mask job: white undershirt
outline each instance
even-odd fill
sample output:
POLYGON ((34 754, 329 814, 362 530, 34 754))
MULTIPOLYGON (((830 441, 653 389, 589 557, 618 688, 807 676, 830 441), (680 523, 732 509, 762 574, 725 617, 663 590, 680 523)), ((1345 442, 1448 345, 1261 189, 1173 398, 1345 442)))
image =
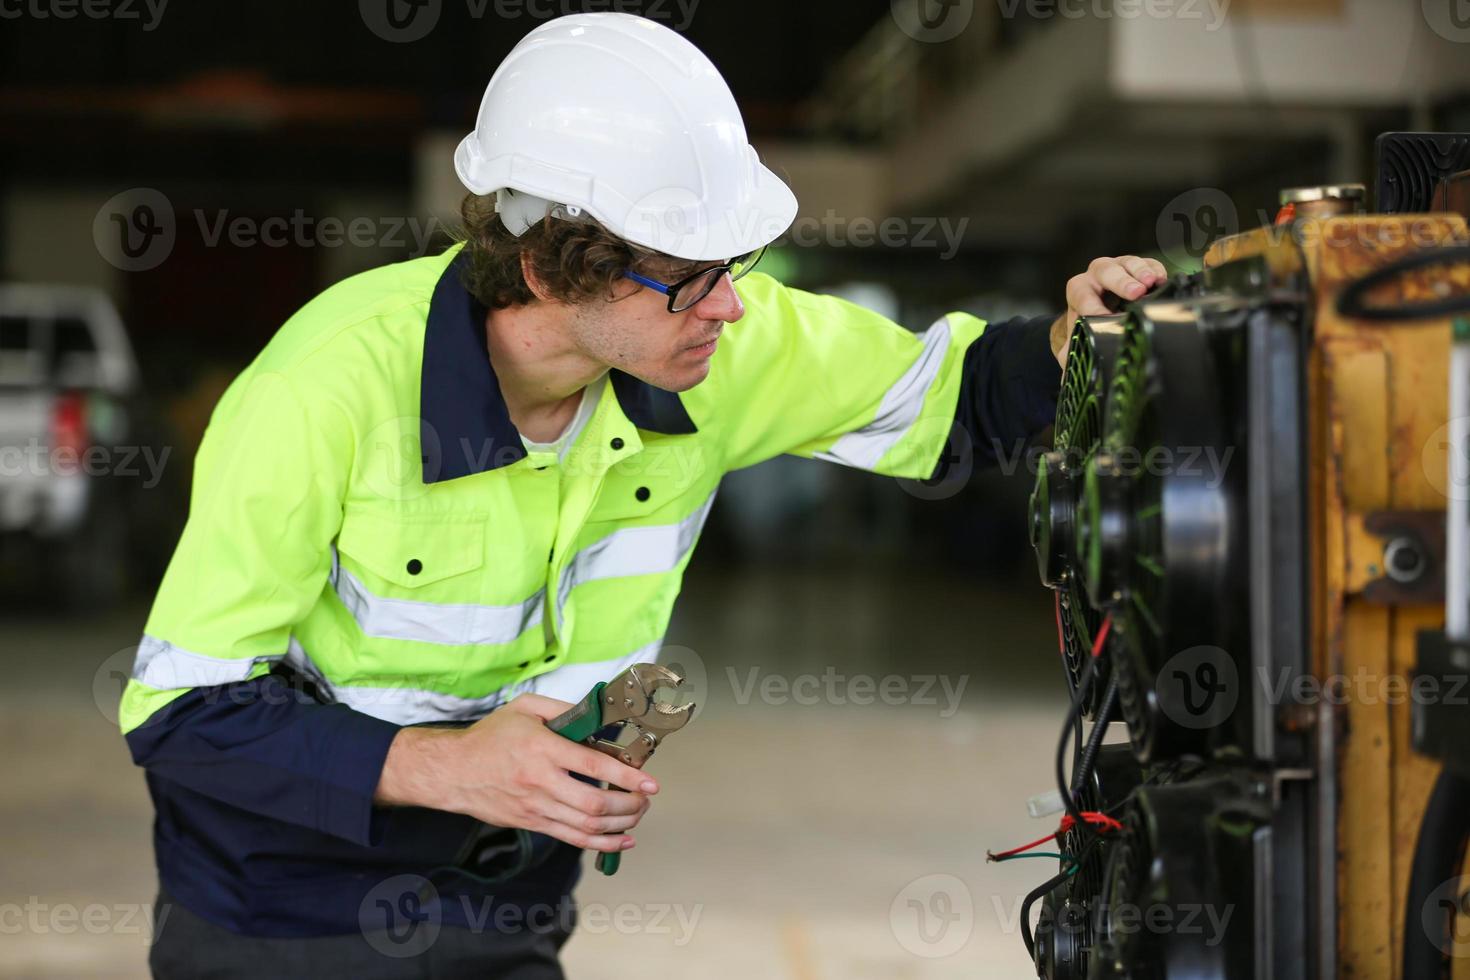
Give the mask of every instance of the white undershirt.
POLYGON ((524 435, 520 436, 528 452, 547 453, 555 453, 559 460, 564 458, 566 451, 575 440, 594 413, 601 396, 606 380, 605 376, 584 388, 576 413, 565 429, 554 440, 547 442, 535 442, 524 435))
MULTIPOLYGON (((564 461, 567 450, 576 440, 582 430, 594 414, 606 383, 606 375, 583 389, 577 410, 573 418, 557 438, 548 442, 537 442, 522 435, 521 439, 528 453, 555 454, 558 461, 564 461)), ((548 646, 553 642, 552 618, 555 614, 553 603, 557 590, 548 588, 546 592, 546 601, 543 613, 543 628, 545 640, 548 646)))

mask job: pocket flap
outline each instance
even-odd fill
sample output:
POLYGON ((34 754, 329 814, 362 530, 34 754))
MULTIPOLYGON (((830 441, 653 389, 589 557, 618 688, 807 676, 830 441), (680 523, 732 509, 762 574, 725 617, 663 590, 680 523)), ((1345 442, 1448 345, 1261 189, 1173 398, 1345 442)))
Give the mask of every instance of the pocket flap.
POLYGON ((477 569, 484 563, 484 518, 422 518, 402 519, 362 514, 345 516, 338 540, 339 552, 378 577, 405 588, 417 588, 477 569))

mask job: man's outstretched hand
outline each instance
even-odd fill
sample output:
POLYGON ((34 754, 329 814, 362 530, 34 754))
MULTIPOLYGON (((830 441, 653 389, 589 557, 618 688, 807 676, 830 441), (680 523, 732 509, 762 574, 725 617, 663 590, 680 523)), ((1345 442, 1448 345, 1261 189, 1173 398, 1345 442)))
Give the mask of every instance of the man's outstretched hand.
POLYGON ((1086 271, 1069 280, 1066 287, 1067 312, 1052 325, 1051 346, 1060 364, 1065 367, 1073 322, 1080 316, 1104 315, 1110 312, 1104 302, 1104 293, 1110 293, 1129 301, 1138 299, 1154 286, 1168 278, 1164 266, 1156 260, 1130 255, 1115 257, 1101 257, 1092 261, 1086 271))

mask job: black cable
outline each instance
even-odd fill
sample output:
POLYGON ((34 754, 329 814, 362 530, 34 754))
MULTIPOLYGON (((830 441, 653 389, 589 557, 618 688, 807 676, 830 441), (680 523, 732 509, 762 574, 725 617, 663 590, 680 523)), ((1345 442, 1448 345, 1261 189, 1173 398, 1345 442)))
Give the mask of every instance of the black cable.
POLYGON ((1022 937, 1028 951, 1028 955, 1034 963, 1035 957, 1035 941, 1030 922, 1030 911, 1035 902, 1039 900, 1066 881, 1073 873, 1069 870, 1060 873, 1036 888, 1025 897, 1021 909, 1021 925, 1022 937))
MULTIPOLYGON (((1068 648, 1070 644, 1066 634, 1071 631, 1066 630, 1061 613, 1061 592, 1057 591, 1055 596, 1056 606, 1056 616, 1060 645, 1060 660, 1069 697, 1075 700, 1078 696, 1078 682, 1073 677, 1068 658, 1068 648)), ((1082 723, 1080 715, 1075 726, 1075 737, 1074 762, 1081 750, 1082 744, 1082 723)))
POLYGON ((1078 723, 1081 708, 1096 674, 1096 657, 1089 656, 1079 681, 1077 693, 1070 704, 1056 752, 1055 762, 1057 786, 1066 812, 1072 818, 1081 838, 1085 840, 1095 836, 1094 832, 1082 817, 1070 789, 1065 770, 1065 760, 1066 750, 1074 725, 1078 723))
POLYGON ((1459 896, 1458 887, 1435 921, 1439 924, 1436 935, 1431 935, 1426 922, 1426 911, 1432 895, 1446 883, 1457 878, 1465 860, 1467 841, 1470 837, 1470 781, 1444 768, 1436 782, 1422 820, 1412 863, 1410 884, 1405 913, 1402 977, 1406 980, 1439 980, 1450 976, 1450 951, 1454 946, 1454 924, 1459 896))
MULTIPOLYGON (((1109 939, 1114 939, 1108 922, 1109 910, 1117 907, 1117 897, 1113 892, 1113 886, 1117 873, 1117 864, 1126 848, 1116 846, 1109 849, 1102 869, 1099 899, 1090 910, 1093 942, 1092 956, 1095 966, 1099 959, 1106 952, 1103 948, 1109 939)), ((1105 975, 1110 971, 1103 969, 1098 975, 1105 975)))
POLYGON ((1030 958, 1035 961, 1035 941, 1030 922, 1030 911, 1035 902, 1043 898, 1070 878, 1088 857, 1101 838, 1095 838, 1080 852, 1073 862, 1072 868, 1063 871, 1028 893, 1021 906, 1020 921, 1022 936, 1030 958))
POLYGON ((1071 787, 1074 795, 1081 795, 1093 769, 1119 695, 1118 686, 1119 682, 1118 673, 1113 671, 1094 720, 1094 724, 1089 736, 1086 747, 1074 767, 1071 787))
POLYGON ((1075 783, 1075 774, 1078 770, 1084 749, 1083 738, 1083 724, 1080 710, 1073 726, 1072 770, 1074 774, 1074 785, 1075 783))
MULTIPOLYGON (((1061 652, 1060 661, 1070 699, 1076 700, 1078 696, 1078 691, 1067 662, 1065 644, 1061 652)), ((1074 763, 1082 749, 1082 722, 1080 714, 1075 724, 1074 763)), ((1060 609, 1058 609, 1058 625, 1060 631, 1061 625, 1060 609)))
POLYGON ((1470 246, 1454 246, 1422 250, 1380 268, 1354 281, 1345 288, 1337 300, 1336 309, 1340 316, 1372 321, 1392 321, 1409 319, 1438 318, 1470 313, 1470 295, 1453 296, 1428 302, 1403 305, 1398 307, 1369 306, 1364 303, 1366 293, 1392 280, 1405 272, 1425 267, 1470 260, 1470 246))

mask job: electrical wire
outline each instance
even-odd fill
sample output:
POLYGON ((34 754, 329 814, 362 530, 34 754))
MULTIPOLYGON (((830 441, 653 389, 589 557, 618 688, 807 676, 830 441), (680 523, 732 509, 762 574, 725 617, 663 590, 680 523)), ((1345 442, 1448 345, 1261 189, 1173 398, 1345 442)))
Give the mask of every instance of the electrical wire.
POLYGON ((1104 644, 1112 626, 1112 615, 1108 614, 1101 625, 1092 647, 1091 655, 1094 660, 1099 657, 1104 647, 1104 644))
POLYGON ((1030 922, 1031 907, 1039 900, 1064 883, 1081 867, 1101 838, 1095 836, 1092 841, 1078 854, 1071 869, 1063 871, 1048 880, 1028 894, 1023 901, 1020 914, 1020 922, 1022 937, 1028 951, 1028 955, 1034 963, 1035 957, 1035 941, 1030 922))
MULTIPOLYGON (((1059 658, 1070 699, 1077 699, 1078 691, 1067 659, 1065 635, 1061 611, 1061 590, 1054 590, 1055 617, 1057 629, 1059 658)), ((1074 760, 1082 749, 1082 722, 1079 715, 1074 727, 1074 760)))
MULTIPOLYGON (((1022 937, 1028 951, 1028 955, 1034 963, 1035 957, 1035 941, 1030 922, 1031 907, 1039 900, 1064 883, 1071 877, 1071 871, 1064 871, 1049 879, 1026 896, 1022 904, 1020 918, 1022 937)), ((1075 866, 1080 868, 1080 860, 1075 866)))
POLYGON ((1455 920, 1458 913, 1459 886, 1453 886, 1448 900, 1435 903, 1443 890, 1463 866, 1470 837, 1470 781, 1445 767, 1438 776, 1424 811, 1411 861, 1411 874, 1404 910, 1404 935, 1400 976, 1408 980, 1437 980, 1451 976, 1451 954, 1459 948, 1455 920))
MULTIPOLYGON (((1061 674, 1067 682, 1067 698, 1076 698, 1078 694, 1078 686, 1072 678, 1072 667, 1067 666, 1067 639, 1066 632, 1061 625, 1061 589, 1054 589, 1053 593, 1055 609, 1057 613, 1057 657, 1061 664, 1061 674)), ((1073 759, 1082 751, 1082 718, 1079 717, 1076 726, 1076 736, 1073 748, 1073 759)))
POLYGON ((1090 659, 1084 666, 1078 690, 1078 696, 1073 699, 1068 711, 1057 748, 1055 762, 1055 775, 1058 789, 1065 811, 1073 820, 1076 825, 1081 826, 1085 823, 1071 791, 1066 772, 1066 750, 1083 700, 1091 688, 1095 674, 1095 661, 1090 659))
MULTIPOLYGON (((1091 655, 1084 666, 1076 694, 1069 707, 1056 752, 1055 767, 1058 790, 1067 813, 1073 820, 1084 839, 1097 837, 1095 833, 1084 819, 1072 793, 1066 774, 1065 760, 1068 737, 1075 725, 1079 724, 1080 711, 1096 675, 1096 665, 1111 629, 1112 617, 1109 613, 1104 619, 1094 640, 1091 655)), ((1078 761, 1078 756, 1074 753, 1074 763, 1078 761)))
POLYGON ((1059 830, 1028 844, 997 853, 987 851, 987 860, 993 862, 1003 861, 1039 846, 1055 840, 1062 831, 1059 830))
MULTIPOLYGON (((1071 690, 1071 699, 1056 753, 1056 773, 1058 788, 1066 813, 1057 832, 1027 845, 988 858, 1001 861, 1027 856, 1024 852, 1058 838, 1074 826, 1082 832, 1086 842, 1072 861, 1071 867, 1060 872, 1029 893, 1023 901, 1021 911, 1021 931, 1030 959, 1035 960, 1035 941, 1030 922, 1031 907, 1039 900, 1063 883, 1078 871, 1102 839, 1102 835, 1091 827, 1095 820, 1110 829, 1122 829, 1122 824, 1104 813, 1080 811, 1069 788, 1065 770, 1065 757, 1069 734, 1075 733, 1073 764, 1081 760, 1081 710, 1097 672, 1096 666, 1111 629, 1112 617, 1109 613, 1104 619, 1093 642, 1091 651, 1075 689, 1071 690)), ((1065 668, 1065 637, 1062 629, 1059 593, 1056 598, 1056 612, 1059 642, 1065 668)))
POLYGON ((997 857, 989 859, 997 863, 1002 863, 1015 860, 1034 858, 1047 858, 1056 859, 1069 864, 1073 862, 1073 858, 1059 852, 1039 852, 1015 854, 1005 857, 997 857))
MULTIPOLYGON (((1093 811, 1083 811, 1083 815, 1089 824, 1095 824, 1107 830, 1119 831, 1123 830, 1123 824, 1118 820, 1104 813, 1093 811)), ((1064 833, 1073 826, 1069 818, 1064 818, 1060 832, 1064 833)))
POLYGON ((1074 794, 1080 794, 1090 778, 1119 697, 1119 674, 1115 670, 1111 675, 1108 685, 1095 717, 1093 727, 1079 761, 1075 764, 1071 783, 1074 794))
MULTIPOLYGON (((1065 667, 1065 651, 1066 647, 1061 612, 1061 596, 1060 589, 1053 590, 1054 598, 1055 617, 1058 641, 1058 649, 1063 658, 1063 662, 1065 667)), ((1069 672, 1068 677, 1068 684, 1070 689, 1071 683, 1069 672)))
POLYGON ((1439 318, 1470 313, 1470 294, 1443 298, 1427 302, 1388 307, 1368 305, 1364 302, 1366 294, 1408 271, 1460 261, 1470 261, 1470 246, 1439 247, 1416 252, 1380 268, 1350 283, 1338 297, 1336 308, 1338 315, 1374 322, 1394 321, 1410 319, 1439 318))
MULTIPOLYGON (((1062 817, 1058 830, 1030 843, 997 853, 987 851, 987 860, 993 862, 1003 862, 1056 839, 1076 825, 1070 815, 1062 817)), ((1106 813, 1094 811, 1083 811, 1081 815, 1090 824, 1096 824, 1108 830, 1122 830, 1123 824, 1106 813)))

